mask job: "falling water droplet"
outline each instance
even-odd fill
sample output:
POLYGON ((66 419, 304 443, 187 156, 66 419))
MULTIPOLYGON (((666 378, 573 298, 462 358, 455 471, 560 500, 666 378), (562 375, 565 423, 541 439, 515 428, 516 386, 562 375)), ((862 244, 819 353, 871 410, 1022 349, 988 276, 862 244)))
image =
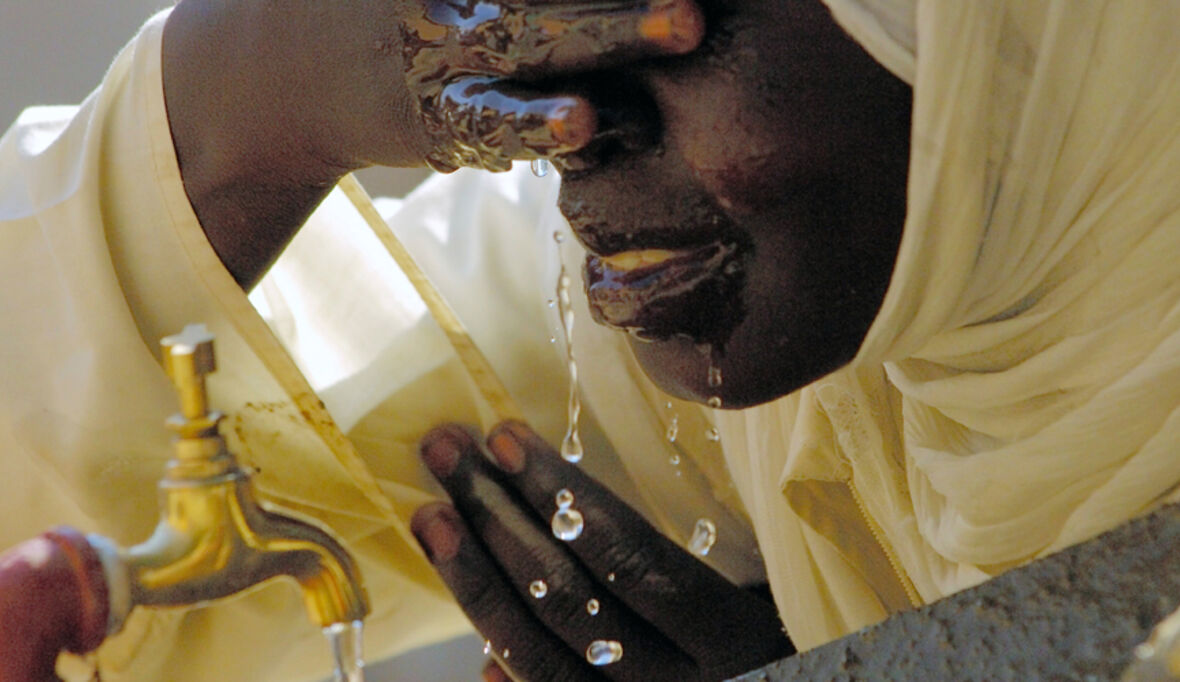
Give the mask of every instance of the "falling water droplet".
POLYGON ((708 369, 707 380, 708 386, 714 388, 720 387, 722 384, 722 373, 720 368, 714 365, 710 365, 708 369))
POLYGON ((720 431, 715 427, 711 427, 707 429, 706 434, 706 440, 713 442, 719 442, 721 438, 720 431))
POLYGON ((537 599, 545 598, 548 592, 548 585, 542 580, 535 580, 529 586, 529 591, 532 596, 537 599))
POLYGON ((698 556, 706 556, 714 545, 717 539, 717 531, 714 522, 706 518, 702 518, 697 521, 694 530, 693 535, 688 544, 688 550, 692 553, 698 556))
POLYGON ((679 432, 679 426, 678 415, 674 414, 667 429, 666 438, 670 443, 676 442, 679 432))
POLYGON ((568 542, 577 539, 581 534, 584 528, 583 516, 576 510, 569 508, 559 508, 552 517, 551 528, 554 535, 557 539, 568 542))
POLYGON ((672 454, 669 459, 669 463, 673 466, 679 466, 681 459, 678 454, 672 454))
POLYGON ((623 655, 623 647, 619 642, 611 640, 594 640, 587 648, 586 653, 586 657, 589 662, 596 666, 604 666, 619 661, 623 655))
POLYGON ((573 493, 570 490, 562 488, 555 496, 555 503, 558 509, 567 509, 571 507, 575 500, 573 493))
POLYGON ((579 463, 584 455, 584 451, 577 437, 577 432, 571 432, 572 435, 567 435, 562 444, 561 451, 562 457, 567 461, 574 464, 579 463))
POLYGON ((600 609, 600 604, 597 599, 592 598, 587 602, 586 607, 587 613, 591 616, 595 616, 599 613, 600 609))
POLYGON ((511 651, 507 648, 503 649, 500 655, 503 660, 507 660, 510 656, 511 651))
POLYGON ((713 396, 708 399, 707 404, 710 408, 719 409, 722 405, 722 399, 718 396, 713 396))
POLYGON ((559 230, 555 230, 552 235, 554 241, 558 244, 563 243, 565 238, 564 234, 559 230))
MULTIPOLYGON (((562 325, 562 330, 566 346, 566 355, 569 378, 569 394, 567 412, 568 427, 560 449, 563 459, 572 463, 580 462, 584 454, 578 431, 578 422, 581 409, 578 388, 578 376, 572 341, 574 318, 570 296, 571 279, 563 264, 559 274, 557 292, 557 298, 562 325)), ((558 232, 554 232, 554 239, 560 242, 562 235, 558 232)))
POLYGON ((610 572, 607 576, 607 581, 612 583, 615 582, 616 578, 616 574, 614 572, 610 572))
POLYGON ((546 159, 533 159, 530 163, 531 170, 534 175, 539 178, 547 176, 551 169, 551 163, 546 159))

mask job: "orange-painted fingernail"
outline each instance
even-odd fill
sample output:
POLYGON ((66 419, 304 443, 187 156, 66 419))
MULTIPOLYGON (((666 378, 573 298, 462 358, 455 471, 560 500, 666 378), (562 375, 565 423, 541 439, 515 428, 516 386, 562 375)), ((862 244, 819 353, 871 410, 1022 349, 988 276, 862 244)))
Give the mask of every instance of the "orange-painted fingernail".
POLYGON ((552 138, 568 150, 578 149, 589 143, 597 128, 597 115, 593 107, 587 102, 578 98, 563 98, 549 112, 546 119, 546 124, 552 138))
POLYGON ((447 477, 454 471, 462 452, 461 444, 453 428, 448 426, 434 429, 423 437, 420 447, 422 459, 434 475, 441 478, 447 477))
POLYGON ((442 503, 418 509, 411 521, 411 530, 432 562, 448 561, 457 555, 460 541, 460 536, 457 524, 457 513, 449 506, 442 503))
POLYGON ((489 438, 489 448, 501 468, 511 473, 520 473, 525 467, 525 453, 520 443, 507 427, 506 427, 497 429, 489 438))
POLYGON ((495 660, 490 660, 484 667, 481 675, 483 682, 511 682, 510 678, 506 674, 495 660))
POLYGON ((699 45, 704 33, 704 18, 695 3, 688 1, 677 1, 652 9, 650 13, 641 19, 638 26, 639 35, 673 54, 681 54, 690 51, 699 45))

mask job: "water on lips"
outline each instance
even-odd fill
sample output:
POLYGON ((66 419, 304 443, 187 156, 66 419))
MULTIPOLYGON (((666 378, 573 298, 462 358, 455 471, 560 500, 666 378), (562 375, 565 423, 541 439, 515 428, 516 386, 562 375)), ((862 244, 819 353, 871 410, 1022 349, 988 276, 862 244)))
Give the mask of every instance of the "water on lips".
POLYGON ((609 326, 626 329, 644 336, 658 337, 678 333, 698 334, 705 332, 702 316, 703 308, 721 305, 732 291, 738 270, 733 258, 736 248, 715 243, 693 249, 646 249, 629 251, 602 257, 590 257, 586 264, 586 282, 591 311, 596 320, 609 326))

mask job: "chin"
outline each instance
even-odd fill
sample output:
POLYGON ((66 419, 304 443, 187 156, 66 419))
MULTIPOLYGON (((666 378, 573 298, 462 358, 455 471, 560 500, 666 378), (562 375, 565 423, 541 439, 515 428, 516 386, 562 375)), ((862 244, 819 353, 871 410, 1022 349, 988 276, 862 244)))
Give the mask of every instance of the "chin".
POLYGON ((661 390, 675 397, 725 409, 740 409, 770 402, 789 394, 845 366, 854 358, 864 333, 848 333, 827 338, 824 343, 816 343, 814 339, 781 335, 767 335, 744 329, 740 324, 723 349, 699 343, 683 335, 662 340, 646 341, 631 336, 631 350, 645 373, 661 390))

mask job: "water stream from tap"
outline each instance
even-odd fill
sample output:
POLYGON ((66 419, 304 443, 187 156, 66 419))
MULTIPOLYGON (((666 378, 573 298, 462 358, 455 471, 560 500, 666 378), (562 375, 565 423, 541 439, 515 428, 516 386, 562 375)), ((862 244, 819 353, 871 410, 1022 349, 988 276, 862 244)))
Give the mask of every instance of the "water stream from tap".
POLYGON ((362 639, 363 628, 362 621, 357 620, 350 623, 336 623, 324 628, 323 631, 328 640, 335 664, 333 682, 364 682, 364 670, 362 639))

